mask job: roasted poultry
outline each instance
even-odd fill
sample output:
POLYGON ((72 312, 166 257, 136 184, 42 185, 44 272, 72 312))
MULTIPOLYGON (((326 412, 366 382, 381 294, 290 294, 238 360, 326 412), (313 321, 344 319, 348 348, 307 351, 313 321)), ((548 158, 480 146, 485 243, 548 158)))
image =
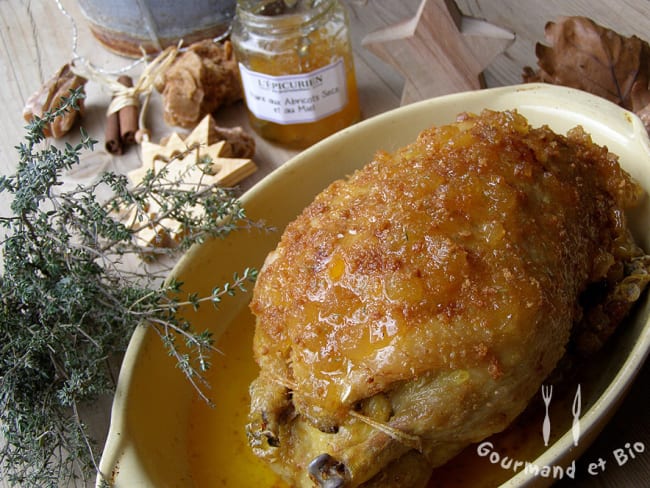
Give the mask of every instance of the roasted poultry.
POLYGON ((593 350, 610 334, 647 282, 648 261, 627 229, 624 210, 640 201, 643 192, 605 148, 596 145, 579 126, 561 137, 547 127, 533 128, 517 111, 486 111, 479 115, 462 114, 455 123, 422 131, 415 142, 391 154, 378 151, 373 161, 346 179, 332 183, 286 229, 277 248, 268 256, 256 282, 251 308, 257 319, 253 350, 261 372, 251 386, 250 423, 247 428, 252 449, 295 487, 424 486, 433 467, 443 464, 468 445, 504 429, 525 407, 563 355, 569 341, 593 350))

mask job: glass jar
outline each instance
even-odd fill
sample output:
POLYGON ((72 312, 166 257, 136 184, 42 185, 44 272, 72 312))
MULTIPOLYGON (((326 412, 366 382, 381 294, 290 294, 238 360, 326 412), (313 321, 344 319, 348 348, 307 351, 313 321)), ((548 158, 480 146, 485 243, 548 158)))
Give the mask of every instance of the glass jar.
POLYGON ((360 113, 352 53, 349 36, 347 12, 338 0, 239 0, 233 25, 231 37, 239 65, 251 126, 263 137, 293 148, 304 148, 339 130, 360 120, 360 113))

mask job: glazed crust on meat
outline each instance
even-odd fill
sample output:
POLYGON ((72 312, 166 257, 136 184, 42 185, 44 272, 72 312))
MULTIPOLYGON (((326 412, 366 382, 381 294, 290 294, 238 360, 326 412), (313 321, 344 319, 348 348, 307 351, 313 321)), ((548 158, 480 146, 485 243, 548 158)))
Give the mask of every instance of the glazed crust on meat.
MULTIPOLYGON (((564 353, 574 325, 586 318, 582 297, 593 283, 604 283, 613 304, 613 290, 625 279, 627 266, 643 255, 626 226, 624 210, 639 201, 642 192, 607 149, 594 144, 580 126, 561 137, 547 127, 533 128, 517 111, 484 111, 481 115, 462 114, 455 123, 422 131, 416 141, 393 153, 378 152, 373 161, 346 179, 333 182, 286 229, 276 250, 269 255, 257 280, 251 308, 257 319, 253 350, 261 372, 252 385, 249 435, 253 450, 296 486, 422 486, 431 467, 444 463, 464 447, 506 427, 522 411, 564 353)), ((607 305, 599 316, 616 307, 616 322, 627 308, 607 305)))

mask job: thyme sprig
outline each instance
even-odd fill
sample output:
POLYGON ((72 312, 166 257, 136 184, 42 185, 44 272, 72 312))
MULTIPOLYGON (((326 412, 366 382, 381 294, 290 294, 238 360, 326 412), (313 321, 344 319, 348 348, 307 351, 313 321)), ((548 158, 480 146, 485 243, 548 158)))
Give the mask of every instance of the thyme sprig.
POLYGON ((130 259, 181 252, 207 238, 227 236, 230 232, 263 227, 261 223, 250 221, 232 190, 199 184, 191 188, 169 179, 164 171, 148 174, 141 183, 132 187, 124 175, 106 172, 93 183, 66 190, 63 184, 64 176, 96 142, 82 129, 79 144, 66 143, 63 149, 44 143, 43 128, 64 111, 75 110, 84 93, 78 89, 57 109, 29 123, 24 141, 16 147, 19 158, 16 174, 0 176, 0 190, 13 196, 9 215, 1 215, 3 269, 0 278, 0 420, 0 469, 7 482, 24 486, 60 486, 95 478, 99 452, 79 414, 79 407, 113 391, 114 382, 109 361, 125 349, 131 333, 139 323, 154 329, 193 385, 203 394, 202 374, 208 367, 214 347, 211 331, 197 329, 177 312, 181 306, 199 307, 207 303, 218 305, 223 298, 244 290, 257 276, 255 269, 246 269, 229 283, 214 288, 208 297, 183 292, 182 282, 164 279, 168 269, 157 260, 130 259), (154 223, 178 222, 185 231, 176 248, 142 247, 137 235, 143 228, 125 222, 118 216, 129 210, 133 224, 147 219, 147 205, 153 198, 161 209, 154 223))

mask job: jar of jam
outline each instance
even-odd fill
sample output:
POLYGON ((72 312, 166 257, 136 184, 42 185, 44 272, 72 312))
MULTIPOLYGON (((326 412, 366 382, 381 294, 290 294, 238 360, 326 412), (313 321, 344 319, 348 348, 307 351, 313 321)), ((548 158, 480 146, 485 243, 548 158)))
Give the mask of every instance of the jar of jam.
POLYGON ((304 148, 339 130, 360 120, 360 113, 352 53, 349 36, 347 12, 338 0, 239 0, 233 25, 231 37, 239 65, 249 117, 254 130, 265 138, 293 148, 304 148))

